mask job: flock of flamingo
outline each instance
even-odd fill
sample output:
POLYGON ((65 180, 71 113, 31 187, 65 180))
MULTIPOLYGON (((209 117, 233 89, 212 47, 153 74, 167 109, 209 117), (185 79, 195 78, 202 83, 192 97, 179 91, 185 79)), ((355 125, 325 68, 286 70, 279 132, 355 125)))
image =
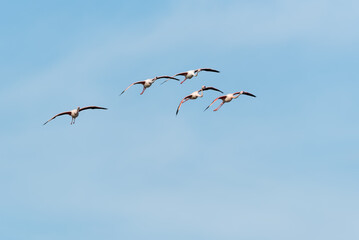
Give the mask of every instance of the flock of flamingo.
MULTIPOLYGON (((162 84, 169 80, 173 80, 180 81, 180 80, 174 77, 180 76, 184 76, 184 80, 180 84, 184 83, 188 79, 195 77, 197 77, 199 72, 204 71, 219 73, 219 71, 214 69, 208 68, 201 68, 199 69, 191 70, 184 72, 176 74, 173 76, 162 76, 149 79, 142 81, 135 82, 128 86, 120 95, 127 91, 131 86, 139 84, 143 84, 143 89, 140 95, 142 95, 146 89, 150 87, 156 80, 161 79, 166 79, 162 84)), ((220 109, 224 103, 230 102, 234 99, 238 98, 242 94, 247 96, 256 97, 254 94, 248 92, 242 91, 231 93, 216 98, 204 111, 205 111, 218 100, 222 100, 222 103, 215 109, 212 111, 216 111, 220 109)), ((80 111, 91 109, 98 109, 107 110, 107 108, 95 106, 88 106, 83 108, 77 107, 79 108, 73 110, 64 112, 57 114, 43 124, 44 125, 59 116, 65 115, 69 115, 72 117, 71 124, 75 124, 75 120, 79 115, 80 111)), ((217 91, 223 93, 222 91, 213 87, 209 87, 203 86, 198 90, 183 98, 177 108, 176 115, 177 115, 183 103, 189 100, 193 100, 199 97, 203 97, 204 91, 210 90, 217 91)))

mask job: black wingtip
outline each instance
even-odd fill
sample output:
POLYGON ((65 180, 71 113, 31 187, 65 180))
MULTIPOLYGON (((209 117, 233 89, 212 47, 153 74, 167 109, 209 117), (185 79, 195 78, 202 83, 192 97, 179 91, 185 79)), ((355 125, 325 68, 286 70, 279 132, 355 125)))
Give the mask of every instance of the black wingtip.
POLYGON ((253 94, 248 92, 243 92, 242 94, 253 97, 257 97, 253 94))

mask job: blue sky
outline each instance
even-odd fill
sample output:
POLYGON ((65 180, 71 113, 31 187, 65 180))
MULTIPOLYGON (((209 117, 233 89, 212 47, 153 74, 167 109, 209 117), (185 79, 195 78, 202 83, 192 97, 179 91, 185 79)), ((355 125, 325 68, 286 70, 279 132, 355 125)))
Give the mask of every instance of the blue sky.
POLYGON ((358 91, 357 70, 359 59, 358 1, 283 1, 253 1, 11 1, 2 1, 0 9, 0 67, 1 77, 0 100, 2 108, 0 144, 0 239, 6 239, 274 239, 359 239, 358 142, 358 91), (208 91, 203 98, 185 103, 176 118, 175 112, 180 99, 203 86, 214 86, 228 93, 244 90, 257 95, 256 99, 244 96, 225 105, 217 112, 203 110, 219 94, 208 91), (168 75, 203 67, 219 69, 221 74, 203 72, 181 85, 173 81, 161 86, 158 81, 140 97, 141 86, 132 86, 122 97, 117 95, 131 83, 160 75, 168 75), (108 106, 108 111, 83 111, 72 127, 68 116, 60 117, 43 127, 44 122, 57 113, 88 105, 108 106))

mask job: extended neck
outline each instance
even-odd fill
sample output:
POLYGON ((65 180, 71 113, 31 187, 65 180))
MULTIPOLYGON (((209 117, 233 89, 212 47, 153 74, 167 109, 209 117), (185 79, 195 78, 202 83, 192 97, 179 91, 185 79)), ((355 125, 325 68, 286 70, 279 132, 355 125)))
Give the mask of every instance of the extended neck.
POLYGON ((204 93, 203 89, 202 89, 198 91, 199 97, 203 97, 204 93))
POLYGON ((235 99, 239 97, 242 93, 243 92, 241 92, 237 93, 237 96, 232 97, 235 99))

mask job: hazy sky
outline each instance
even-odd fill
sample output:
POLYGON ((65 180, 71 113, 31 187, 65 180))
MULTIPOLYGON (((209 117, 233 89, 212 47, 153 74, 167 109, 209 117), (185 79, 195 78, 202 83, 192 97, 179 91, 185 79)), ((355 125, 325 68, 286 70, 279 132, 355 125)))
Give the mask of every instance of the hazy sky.
POLYGON ((0 239, 16 240, 111 239, 152 239, 156 240, 211 239, 292 240, 315 239, 359 239, 359 140, 358 81, 359 49, 359 1, 299 0, 241 1, 2 1, 0 5, 0 70, 1 76, 0 101, 2 110, 0 144, 0 239), (227 93, 244 90, 256 94, 257 98, 243 96, 225 105, 217 112, 212 111, 219 103, 202 112, 220 93, 207 91, 203 98, 186 102, 176 118, 175 111, 181 99, 203 85, 216 87, 227 93), (161 85, 158 81, 140 97, 141 86, 132 86, 122 97, 118 96, 130 83, 161 75, 169 75, 202 67, 220 69, 220 74, 205 72, 181 85, 174 81, 161 85), (72 126, 70 116, 62 116, 43 126, 44 122, 57 113, 89 105, 108 107, 108 111, 83 111, 72 126))

